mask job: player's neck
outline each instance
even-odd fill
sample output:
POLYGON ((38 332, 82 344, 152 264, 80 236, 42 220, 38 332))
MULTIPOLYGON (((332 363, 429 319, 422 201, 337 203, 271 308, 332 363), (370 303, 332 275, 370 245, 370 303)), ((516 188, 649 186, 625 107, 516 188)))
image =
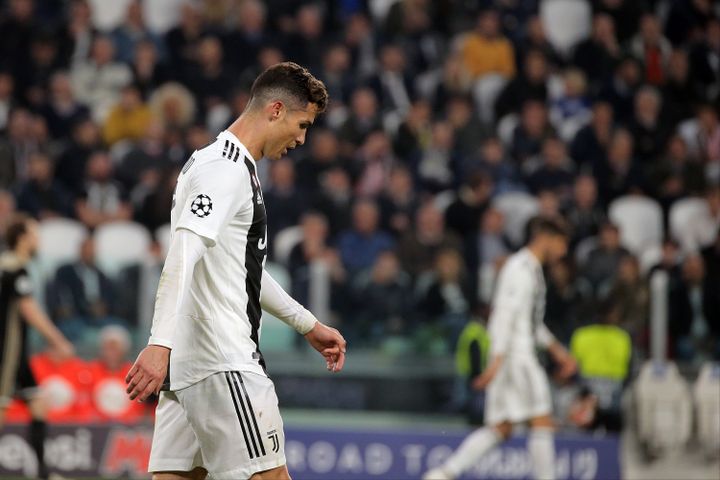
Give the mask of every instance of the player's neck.
POLYGON ((526 247, 538 261, 541 265, 543 265, 545 261, 544 249, 539 245, 537 244, 531 244, 526 247))
POLYGON ((263 157, 262 147, 265 141, 262 130, 260 127, 261 124, 253 113, 245 112, 232 123, 227 129, 231 133, 236 136, 249 152, 255 161, 259 161, 263 157))

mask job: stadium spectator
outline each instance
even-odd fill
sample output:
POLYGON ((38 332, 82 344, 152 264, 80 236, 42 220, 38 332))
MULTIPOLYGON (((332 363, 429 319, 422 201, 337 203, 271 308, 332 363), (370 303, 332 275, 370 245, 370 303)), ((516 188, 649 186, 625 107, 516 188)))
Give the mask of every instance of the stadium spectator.
POLYGON ((55 174, 56 178, 70 190, 75 198, 81 195, 84 190, 84 182, 88 160, 93 152, 101 148, 102 144, 100 128, 88 117, 80 117, 72 127, 72 137, 63 152, 59 155, 55 174))
POLYGON ((351 274, 355 274, 373 265, 378 255, 383 251, 393 249, 394 241, 388 233, 379 229, 379 212, 377 204, 373 201, 368 199, 360 199, 352 207, 352 228, 340 233, 337 242, 339 254, 344 266, 351 274))
POLYGON ((563 214, 572 228, 571 245, 576 246, 581 241, 597 234, 600 226, 604 222, 605 218, 603 211, 598 202, 597 183, 592 175, 582 174, 577 177, 574 182, 571 202, 563 214))
POLYGON ((89 108, 95 121, 100 122, 104 121, 110 109, 120 98, 122 88, 132 82, 132 73, 128 66, 116 60, 115 53, 115 47, 110 38, 101 35, 93 39, 90 55, 87 59, 79 60, 72 65, 70 78, 75 97, 89 108))
POLYGON ((348 332, 348 338, 360 345, 377 345, 390 336, 407 333, 413 299, 412 292, 412 281, 410 275, 402 269, 396 254, 391 251, 385 251, 378 254, 371 268, 356 276, 352 284, 354 310, 349 316, 349 320, 343 323, 343 330, 348 332))
POLYGON ((0 71, 0 132, 4 132, 6 128, 10 112, 14 107, 16 103, 14 96, 15 83, 14 78, 8 71, 0 71))
POLYGON ((121 183, 124 189, 129 190, 142 181, 148 171, 159 172, 173 166, 168 156, 170 150, 165 142, 167 130, 162 122, 156 119, 150 119, 142 132, 142 136, 123 153, 117 165, 117 172, 115 176, 121 183))
POLYGON ((83 194, 76 204, 76 214, 79 220, 90 228, 94 228, 104 223, 120 220, 127 220, 131 218, 132 212, 126 192, 120 184, 113 179, 113 168, 112 161, 106 151, 97 150, 87 160, 85 189, 83 194))
POLYGON ((516 71, 513 45, 509 40, 502 35, 499 14, 495 9, 487 9, 478 16, 475 30, 465 36, 460 47, 463 69, 474 79, 480 78, 488 74, 495 73, 507 78, 512 78, 516 71))
POLYGON ((73 125, 90 114, 85 106, 78 102, 73 93, 72 88, 68 74, 63 71, 58 71, 51 76, 49 83, 49 94, 44 105, 40 110, 41 115, 45 118, 50 134, 53 138, 58 138, 64 140, 70 139, 73 125))
POLYGON ((285 157, 272 163, 270 167, 270 184, 263 190, 263 198, 267 208, 276 213, 268 217, 268 234, 271 238, 278 232, 285 228, 298 224, 303 211, 307 209, 306 200, 306 194, 296 186, 296 172, 294 163, 290 158, 285 157))
POLYGON ((663 107, 662 116, 667 119, 669 125, 674 127, 682 121, 693 117, 697 106, 702 102, 703 94, 690 75, 690 67, 687 51, 675 48, 669 56, 666 80, 661 88, 663 107))
POLYGON ((614 112, 614 119, 619 123, 627 123, 632 116, 634 95, 642 80, 641 68, 639 62, 631 57, 627 56, 618 61, 611 76, 605 81, 598 95, 599 99, 610 103, 614 112))
POLYGON ((377 197, 384 188, 388 174, 397 161, 394 156, 388 134, 382 130, 377 130, 369 133, 355 155, 352 169, 358 173, 355 182, 355 193, 359 196, 377 197))
POLYGON ((562 73, 562 91, 552 102, 550 117, 553 124, 558 131, 566 138, 570 137, 578 130, 587 123, 591 115, 590 102, 587 92, 587 79, 581 70, 573 68, 569 68, 562 73))
POLYGON ((690 52, 690 58, 692 77, 703 90, 706 98, 711 101, 720 98, 720 91, 717 84, 720 80, 720 66, 712 60, 720 49, 720 21, 717 17, 708 16, 704 28, 704 32, 699 42, 695 42, 690 52))
POLYGON ((353 197, 351 180, 347 171, 339 166, 333 166, 320 175, 320 189, 313 199, 312 204, 313 208, 324 214, 327 219, 330 227, 331 237, 335 238, 338 233, 346 229, 350 224, 353 197))
POLYGON ((122 89, 119 102, 110 109, 103 126, 103 135, 105 143, 110 146, 120 141, 126 140, 135 141, 143 137, 149 126, 152 119, 152 113, 149 107, 143 102, 141 93, 137 87, 133 85, 128 85, 122 89))
POLYGON ((168 51, 170 66, 173 72, 183 78, 190 74, 192 67, 197 55, 197 48, 201 39, 205 34, 207 30, 203 22, 200 6, 193 2, 183 2, 181 9, 180 21, 178 25, 168 31, 165 36, 165 43, 168 51))
POLYGON ((618 318, 617 325, 629 333, 635 345, 640 348, 644 347, 643 342, 646 332, 648 322, 650 302, 650 294, 648 282, 640 273, 639 261, 632 255, 623 256, 618 265, 616 277, 606 296, 616 305, 618 318))
POLYGON ((9 191, 0 189, 0 250, 4 251, 7 247, 5 236, 7 227, 14 215, 16 210, 16 204, 14 195, 9 191))
POLYGON ((402 166, 396 166, 391 171, 383 192, 378 199, 381 213, 381 224, 383 229, 391 233, 397 238, 401 237, 411 231, 414 216, 417 209, 419 201, 412 177, 408 169, 402 166))
POLYGON ((380 53, 380 60, 377 73, 367 80, 368 85, 374 90, 385 119, 399 124, 400 120, 409 109, 415 94, 412 79, 408 70, 404 53, 400 46, 392 44, 382 46, 380 53))
POLYGON ((0 23, 0 36, 3 40, 0 50, 0 56, 4 68, 10 70, 15 77, 22 67, 23 63, 27 61, 27 54, 30 50, 31 42, 39 30, 39 26, 34 17, 34 2, 30 0, 16 0, 8 3, 7 15, 4 15, 0 23))
POLYGON ((586 77, 591 83, 591 88, 595 91, 611 74, 615 65, 618 61, 622 51, 616 35, 614 21, 609 15, 600 13, 593 16, 592 32, 590 37, 577 45, 574 52, 572 62, 584 72, 586 77))
POLYGON ((106 326, 99 333, 99 345, 97 359, 88 363, 88 368, 92 378, 91 391, 91 400, 96 420, 109 422, 128 423, 134 423, 143 419, 147 415, 148 403, 130 401, 126 393, 125 377, 132 365, 127 359, 132 344, 130 336, 125 328, 118 326, 106 326))
POLYGON ((367 136, 372 132, 381 129, 381 121, 379 116, 377 99, 372 89, 364 87, 358 89, 353 92, 350 103, 350 111, 348 117, 342 124, 338 130, 337 135, 341 142, 341 153, 346 156, 352 156, 354 152, 364 141, 367 136))
POLYGON ((624 129, 618 129, 612 134, 606 162, 596 166, 593 173, 598 182, 600 199, 603 205, 608 206, 615 198, 631 193, 641 193, 647 186, 639 162, 633 157, 634 143, 631 133, 624 129))
POLYGON ((471 176, 460 186, 457 198, 448 207, 445 212, 445 219, 447 228, 463 238, 476 232, 482 215, 488 205, 489 201, 494 189, 494 185, 492 179, 487 175, 483 173, 476 173, 471 176))
POLYGON ((45 153, 37 152, 30 156, 28 164, 28 177, 27 181, 19 185, 17 196, 18 209, 26 212, 39 219, 55 217, 69 217, 73 215, 73 198, 70 192, 58 181, 54 177, 54 165, 52 159, 45 153))
POLYGON ((495 118, 499 120, 506 115, 512 113, 518 113, 525 102, 531 99, 546 102, 548 98, 547 84, 549 75, 547 62, 543 53, 538 50, 532 50, 525 53, 523 61, 523 68, 520 73, 508 82, 496 100, 494 108, 495 112, 495 118))
POLYGON ((478 172, 483 172, 490 176, 494 185, 494 194, 499 195, 503 193, 517 191, 524 191, 528 189, 522 181, 521 177, 515 164, 510 158, 501 140, 495 136, 491 136, 484 141, 481 146, 477 158, 473 157, 468 158, 463 165, 461 178, 467 178, 478 172))
POLYGON ((336 99, 334 108, 346 106, 357 80, 353 78, 351 67, 351 55, 347 46, 338 42, 328 47, 323 55, 322 68, 319 72, 319 78, 326 84, 330 98, 336 99))
POLYGON ((287 33, 282 40, 282 49, 286 56, 294 61, 307 66, 311 71, 316 71, 320 65, 318 52, 322 51, 323 46, 324 25, 323 10, 318 4, 312 3, 306 3, 300 5, 295 14, 294 23, 294 27, 291 32, 287 33))
POLYGON ((581 128, 570 143, 569 151, 571 156, 582 171, 596 171, 605 161, 609 144, 612 136, 614 123, 613 116, 613 108, 609 103, 601 101, 596 101, 593 105, 591 118, 589 124, 581 128))
POLYGON ((117 323, 119 320, 113 316, 117 298, 116 285, 97 267, 95 244, 93 237, 88 237, 81 245, 78 260, 71 263, 60 266, 56 273, 53 281, 48 290, 48 309, 59 324, 59 328, 70 338, 74 340, 80 340, 89 327, 100 327, 110 323, 117 323))
POLYGON ((580 265, 581 276, 589 281, 595 293, 597 293, 607 289, 615 274, 620 264, 621 259, 629 255, 628 251, 620 245, 620 233, 617 226, 609 222, 604 224, 600 227, 599 238, 599 245, 589 252, 587 259, 584 263, 580 265))
POLYGON ((232 20, 237 28, 230 29, 223 37, 223 44, 228 60, 233 63, 236 70, 242 72, 253 64, 263 46, 267 45, 269 39, 266 30, 266 7, 262 2, 255 0, 240 3, 235 16, 232 20))
MULTIPOLYGON (((431 136, 431 129, 432 109, 430 104, 425 100, 421 100, 413 102, 399 126, 393 144, 393 148, 396 155, 400 158, 407 158, 411 156, 415 156, 424 148, 427 143, 427 139, 431 136)), ((472 105, 468 109, 472 115, 472 105)))
POLYGON ((641 62, 644 67, 644 78, 645 82, 652 85, 661 86, 669 75, 670 59, 672 48, 670 41, 663 36, 660 21, 656 16, 650 13, 646 13, 641 17, 639 30, 634 36, 629 45, 630 52, 641 62))
POLYGON ((160 53, 157 46, 150 40, 142 39, 135 44, 134 52, 131 58, 130 66, 132 70, 133 80, 134 85, 138 88, 143 98, 147 100, 152 92, 159 87, 169 79, 171 75, 166 65, 159 57, 160 53))
POLYGON ((419 208, 415 216, 414 229, 409 229, 399 241, 397 248, 400 264, 405 271, 415 278, 422 274, 432 270, 436 255, 440 250, 453 249, 462 252, 463 245, 461 241, 455 234, 446 232, 443 215, 432 203, 426 203, 419 208))
POLYGON ((523 105, 519 123, 513 132, 512 141, 510 149, 512 157, 518 166, 524 167, 526 160, 540 153, 542 145, 545 139, 554 135, 554 130, 549 121, 547 108, 545 104, 536 100, 528 100, 523 105))
POLYGON ((573 182, 573 176, 571 168, 573 167, 573 161, 568 157, 565 145, 560 138, 554 137, 548 137, 543 141, 541 157, 540 161, 543 162, 528 177, 527 182, 531 191, 536 194, 541 191, 546 190, 550 190, 556 193, 560 198, 568 198, 573 182))
POLYGON ((156 294, 166 254, 160 242, 154 239, 149 244, 147 253, 142 262, 128 265, 121 268, 113 282, 116 287, 115 314, 123 322, 114 323, 130 328, 132 332, 143 331, 151 326, 156 294))
MULTIPOLYGON (((447 102, 444 108, 446 118, 453 128, 455 140, 454 145, 454 152, 461 157, 475 155, 483 140, 491 136, 493 133, 490 128, 479 119, 473 105, 472 99, 467 96, 452 96, 447 102)), ((423 149, 426 145, 425 142, 422 142, 423 149)))
POLYGON ((42 129, 34 115, 29 111, 23 108, 17 108, 10 113, 6 134, 0 140, 0 187, 8 188, 15 182, 21 182, 27 179, 29 158, 31 154, 40 150, 45 140, 42 129))
POLYGON ((482 220, 478 231, 466 237, 463 251, 466 265, 469 273, 469 280, 472 292, 481 292, 481 300, 488 300, 491 295, 493 285, 489 283, 494 280, 497 265, 503 262, 506 257, 512 252, 511 242, 504 233, 504 218, 502 212, 490 206, 482 214, 482 220), (488 277, 487 273, 492 274, 492 278, 488 277))
POLYGON ((111 31, 110 36, 116 48, 117 55, 117 59, 127 64, 131 63, 137 47, 142 42, 147 41, 152 42, 158 52, 162 52, 164 47, 161 39, 147 29, 143 13, 142 3, 138 0, 131 0, 127 5, 123 23, 111 31))
POLYGON ((569 345, 571 335, 579 327, 586 323, 592 294, 590 287, 582 278, 578 277, 574 265, 568 260, 562 260, 551 265, 548 271, 546 301, 545 323, 555 334, 558 340, 565 345, 569 345))
POLYGON ((647 171, 649 164, 652 164, 662 151, 667 141, 669 133, 667 128, 660 116, 662 104, 660 92, 655 87, 645 86, 636 92, 634 103, 634 116, 630 126, 630 130, 634 138, 634 152, 636 157, 640 161, 644 171, 647 171))
POLYGON ((465 382, 466 392, 466 407, 469 424, 474 425, 479 425, 483 423, 484 415, 485 391, 481 389, 475 389, 473 386, 487 366, 490 353, 490 338, 486 328, 486 320, 479 314, 482 308, 476 307, 459 336, 455 351, 455 357, 456 371, 465 382))
POLYGON ((418 179, 418 185, 422 191, 436 193, 453 187, 456 182, 454 174, 460 161, 454 151, 454 134, 452 126, 448 122, 439 121, 432 124, 431 135, 428 143, 415 158, 411 158, 411 162, 416 165, 416 175, 418 179))

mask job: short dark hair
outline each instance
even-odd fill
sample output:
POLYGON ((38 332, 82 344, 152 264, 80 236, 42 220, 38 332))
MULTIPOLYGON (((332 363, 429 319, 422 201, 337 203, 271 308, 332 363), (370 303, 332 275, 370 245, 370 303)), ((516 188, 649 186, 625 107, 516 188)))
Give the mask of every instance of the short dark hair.
POLYGON ((565 237, 569 237, 568 229, 564 222, 559 218, 536 217, 529 220, 529 238, 531 240, 542 234, 560 236, 565 237))
POLYGON ((277 98, 289 97, 304 107, 309 103, 317 105, 319 114, 326 109, 328 101, 328 93, 324 84, 316 78, 305 68, 293 62, 282 62, 269 67, 257 77, 251 88, 251 102, 255 99, 265 101, 277 98))
POLYGON ((16 213, 6 228, 5 236, 7 244, 10 249, 16 249, 21 237, 27 233, 29 221, 33 219, 29 215, 22 213, 16 213))

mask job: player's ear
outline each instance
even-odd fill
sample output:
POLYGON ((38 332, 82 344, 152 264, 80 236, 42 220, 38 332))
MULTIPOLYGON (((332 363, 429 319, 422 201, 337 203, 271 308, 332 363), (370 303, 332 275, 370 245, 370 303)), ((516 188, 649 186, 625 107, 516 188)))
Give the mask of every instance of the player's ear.
POLYGON ((285 106, 283 102, 279 100, 274 100, 276 101, 271 102, 269 106, 270 121, 274 121, 279 120, 282 116, 285 110, 285 106))

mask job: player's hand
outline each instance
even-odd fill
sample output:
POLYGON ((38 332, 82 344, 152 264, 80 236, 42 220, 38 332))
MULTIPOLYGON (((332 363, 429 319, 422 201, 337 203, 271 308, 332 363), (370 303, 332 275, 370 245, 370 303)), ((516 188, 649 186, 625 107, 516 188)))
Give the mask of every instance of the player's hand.
POLYGON ((337 372, 341 371, 344 365, 347 345, 346 341, 337 329, 325 325, 318 321, 310 332, 305 335, 306 340, 325 358, 328 371, 337 372))
POLYGON ((68 340, 64 340, 55 345, 55 350, 59 359, 62 360, 66 360, 71 358, 75 356, 75 349, 72 343, 68 340))
POLYGON ((140 353, 134 364, 129 371, 125 380, 128 385, 126 390, 131 400, 145 401, 152 394, 158 394, 167 375, 169 359, 170 349, 157 345, 147 345, 140 353))
POLYGON ((577 371, 577 363, 575 359, 571 354, 567 354, 559 361, 559 365, 558 378, 564 381, 568 379, 574 375, 577 371))
POLYGON ((476 376, 472 382, 472 388, 477 391, 483 390, 487 387, 494 377, 494 372, 489 372, 487 369, 483 374, 476 376))

